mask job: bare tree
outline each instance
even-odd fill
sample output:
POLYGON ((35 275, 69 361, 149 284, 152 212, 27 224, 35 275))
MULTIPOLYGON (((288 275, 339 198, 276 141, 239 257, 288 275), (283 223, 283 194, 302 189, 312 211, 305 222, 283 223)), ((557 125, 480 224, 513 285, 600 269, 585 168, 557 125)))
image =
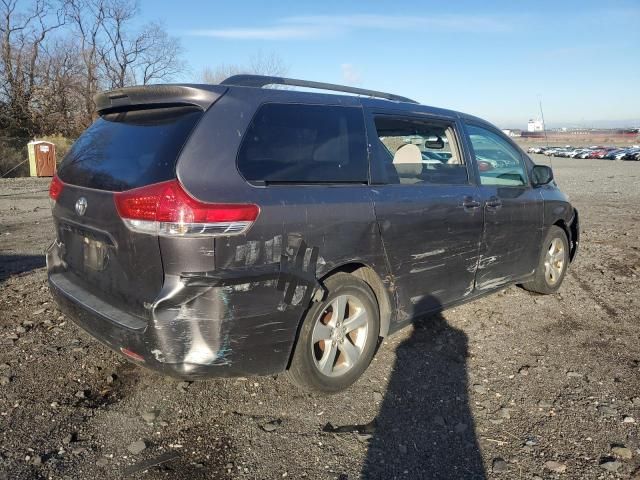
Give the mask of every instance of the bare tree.
POLYGON ((95 104, 93 99, 99 88, 99 71, 100 59, 99 55, 101 43, 101 36, 106 14, 106 0, 67 0, 67 16, 71 24, 74 33, 80 46, 80 54, 84 67, 83 71, 82 88, 84 103, 82 123, 87 127, 95 117, 95 104))
POLYGON ((34 123, 31 113, 31 104, 36 86, 39 80, 38 64, 43 48, 43 43, 50 33, 63 24, 63 15, 57 4, 52 4, 46 0, 35 0, 28 11, 18 11, 18 0, 0 0, 0 100, 5 104, 4 113, 0 119, 3 125, 15 135, 26 135, 34 132, 34 123))
POLYGON ((53 134, 57 133, 67 136, 74 136, 84 128, 82 117, 77 113, 82 111, 84 103, 83 90, 83 66, 80 53, 75 43, 69 38, 57 39, 45 48, 42 55, 40 70, 41 80, 35 92, 33 110, 38 117, 37 122, 41 133, 53 134))
POLYGON ((205 83, 218 84, 230 76, 240 74, 253 74, 273 76, 286 76, 289 69, 281 57, 274 53, 266 55, 259 52, 252 57, 247 65, 229 64, 222 64, 214 68, 207 67, 202 70, 200 74, 200 81, 205 83))
POLYGON ((182 49, 178 40, 169 36, 161 25, 153 23, 147 24, 138 32, 128 32, 126 23, 131 19, 132 12, 125 10, 116 10, 106 19, 105 30, 107 40, 100 53, 103 67, 109 88, 120 88, 128 85, 139 84, 144 85, 155 82, 171 80, 184 69, 184 63, 180 60, 182 49))
POLYGON ((135 83, 144 85, 156 82, 171 81, 178 75, 184 72, 187 67, 186 63, 181 58, 183 54, 183 49, 178 39, 169 36, 162 26, 151 22, 144 31, 150 45, 141 52, 133 68, 135 83))
POLYGON ((136 21, 139 13, 136 0, 0 0, 0 138, 13 137, 20 143, 30 136, 59 133, 75 137, 97 117, 94 97, 100 90, 170 80, 183 73, 186 67, 181 58, 183 53, 179 40, 169 36, 162 24, 150 23, 138 28, 136 21))
POLYGON ((85 125, 89 123, 96 117, 94 96, 101 89, 119 88, 136 84, 146 84, 162 81, 170 81, 186 67, 181 58, 183 52, 178 39, 169 36, 161 24, 149 23, 138 30, 134 29, 134 22, 139 13, 137 3, 132 0, 66 0, 70 3, 67 11, 75 32, 79 38, 84 66, 85 125))

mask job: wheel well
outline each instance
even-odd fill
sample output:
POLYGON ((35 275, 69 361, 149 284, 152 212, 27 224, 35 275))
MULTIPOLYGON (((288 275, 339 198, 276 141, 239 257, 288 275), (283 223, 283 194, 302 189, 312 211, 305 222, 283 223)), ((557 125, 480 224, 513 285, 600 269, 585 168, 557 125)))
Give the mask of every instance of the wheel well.
POLYGON ((559 227, 560 228, 564 231, 567 238, 567 241, 571 247, 571 243, 572 239, 571 233, 565 221, 561 219, 555 222, 554 225, 559 227))
POLYGON ((575 213, 576 216, 570 226, 563 220, 561 219, 555 222, 554 225, 562 228, 566 235, 569 246, 570 252, 570 263, 574 260, 578 245, 579 237, 577 214, 577 210, 575 213))
POLYGON ((380 336, 384 337, 388 334, 391 317, 391 303, 385 286, 378 274, 370 267, 361 263, 349 263, 336 268, 325 275, 320 279, 321 283, 325 279, 338 272, 342 272, 351 274, 362 280, 369 285, 373 292, 378 303, 380 314, 380 336))

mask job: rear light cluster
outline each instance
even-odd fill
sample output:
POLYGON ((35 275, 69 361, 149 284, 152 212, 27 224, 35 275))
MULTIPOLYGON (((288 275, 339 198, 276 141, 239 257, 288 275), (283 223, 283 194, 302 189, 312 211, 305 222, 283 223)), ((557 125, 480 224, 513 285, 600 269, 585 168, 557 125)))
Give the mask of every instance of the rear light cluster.
POLYGON ((187 193, 176 179, 114 194, 115 204, 119 214, 129 229, 139 232, 165 236, 195 237, 237 234, 246 232, 256 219, 259 213, 259 206, 252 204, 239 204, 207 203, 196 200, 187 193))
POLYGON ((57 175, 53 176, 49 189, 49 197, 53 202, 57 201, 57 200, 63 189, 64 185, 57 175))

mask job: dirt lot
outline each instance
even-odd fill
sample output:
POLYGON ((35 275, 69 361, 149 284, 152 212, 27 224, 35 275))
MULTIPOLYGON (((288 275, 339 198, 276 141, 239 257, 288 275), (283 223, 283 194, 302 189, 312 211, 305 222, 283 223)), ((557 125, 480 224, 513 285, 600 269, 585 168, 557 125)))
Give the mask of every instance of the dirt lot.
POLYGON ((366 376, 348 391, 328 398, 300 393, 283 378, 246 378, 183 383, 134 367, 84 334, 56 310, 48 293, 42 252, 53 238, 45 179, 2 180, 0 190, 0 478, 123 478, 127 466, 168 453, 176 456, 161 466, 133 474, 132 478, 408 478, 574 478, 640 478, 640 242, 640 163, 553 159, 557 180, 581 212, 583 233, 579 256, 557 296, 534 296, 515 286, 489 297, 420 322, 385 341, 366 376), (341 433, 322 430, 329 423, 334 426, 358 425, 341 433))

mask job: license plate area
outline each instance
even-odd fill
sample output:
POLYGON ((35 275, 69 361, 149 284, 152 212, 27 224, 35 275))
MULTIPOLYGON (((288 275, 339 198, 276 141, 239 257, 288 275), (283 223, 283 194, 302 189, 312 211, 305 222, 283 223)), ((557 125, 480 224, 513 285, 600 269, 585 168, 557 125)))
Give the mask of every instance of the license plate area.
POLYGON ((65 246, 65 252, 64 259, 72 270, 79 274, 84 273, 88 273, 102 272, 108 267, 110 254, 114 252, 117 248, 114 240, 108 233, 103 231, 76 224, 65 220, 60 222, 58 234, 65 246))
POLYGON ((87 237, 83 237, 82 240, 83 260, 83 264, 86 269, 94 271, 100 271, 104 270, 108 262, 108 250, 106 245, 102 242, 87 237))

